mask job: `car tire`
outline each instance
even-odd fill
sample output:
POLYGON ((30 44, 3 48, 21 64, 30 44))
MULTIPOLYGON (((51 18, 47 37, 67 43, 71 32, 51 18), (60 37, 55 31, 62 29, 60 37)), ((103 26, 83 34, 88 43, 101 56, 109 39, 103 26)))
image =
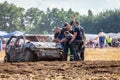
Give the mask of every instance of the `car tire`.
POLYGON ((25 62, 33 62, 34 61, 34 57, 32 51, 28 50, 25 50, 25 62))

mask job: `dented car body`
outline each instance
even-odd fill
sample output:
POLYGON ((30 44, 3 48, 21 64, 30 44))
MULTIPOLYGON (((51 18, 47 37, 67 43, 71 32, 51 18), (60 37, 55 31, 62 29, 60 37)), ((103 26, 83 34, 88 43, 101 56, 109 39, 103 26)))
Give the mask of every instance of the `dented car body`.
POLYGON ((16 36, 12 36, 8 41, 6 45, 6 49, 5 50, 6 55, 4 59, 5 62, 19 62, 23 61, 28 62, 34 61, 47 60, 62 60, 63 58, 63 49, 60 44, 58 44, 54 42, 52 42, 52 38, 49 36, 41 35, 37 35, 33 34, 35 35, 28 35, 16 36))

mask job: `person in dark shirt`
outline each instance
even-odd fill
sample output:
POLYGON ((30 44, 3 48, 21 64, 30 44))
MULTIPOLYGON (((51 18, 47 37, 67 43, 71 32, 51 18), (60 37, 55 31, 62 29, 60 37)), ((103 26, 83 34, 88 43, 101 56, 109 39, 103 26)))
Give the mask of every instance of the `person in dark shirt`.
MULTIPOLYGON (((73 55, 74 55, 71 49, 73 48, 70 48, 70 46, 68 42, 69 41, 65 42, 64 43, 64 53, 67 54, 68 54, 69 49, 70 51, 70 59, 73 60, 73 55)), ((72 34, 73 34, 74 30, 73 32, 71 21, 70 23, 66 22, 64 23, 64 27, 62 31, 63 34, 66 30, 67 31, 72 34)), ((71 20, 72 22, 75 18, 71 20)))
MULTIPOLYGON (((58 43, 58 42, 64 38, 64 34, 61 33, 61 28, 60 27, 56 27, 54 37, 54 42, 58 43)), ((61 43, 61 46, 64 47, 64 43, 61 43)))
POLYGON ((72 50, 70 45, 69 44, 70 40, 71 40, 73 35, 68 31, 65 31, 64 33, 65 37, 60 41, 60 43, 65 42, 65 46, 66 45, 68 46, 63 48, 67 50, 64 50, 64 60, 67 61, 68 54, 68 50, 70 47, 70 53, 72 53, 72 50))
POLYGON ((74 33, 72 38, 70 42, 71 45, 73 45, 74 57, 75 60, 84 60, 84 54, 85 46, 86 38, 84 30, 82 26, 81 27, 79 21, 76 21, 75 24, 74 33))

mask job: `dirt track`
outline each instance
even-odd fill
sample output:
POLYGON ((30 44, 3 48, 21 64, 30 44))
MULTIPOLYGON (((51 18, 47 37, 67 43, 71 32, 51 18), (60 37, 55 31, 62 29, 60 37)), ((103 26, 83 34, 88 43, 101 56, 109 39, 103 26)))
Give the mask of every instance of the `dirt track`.
POLYGON ((120 61, 93 61, 77 62, 59 62, 57 61, 53 62, 41 61, 43 62, 20 63, 0 63, 0 80, 120 80, 120 61))
MULTIPOLYGON (((32 62, 28 63, 26 62, 19 63, 1 63, 0 61, 0 80, 120 80, 120 49, 118 48, 111 48, 107 49, 86 49, 85 58, 85 62, 80 62, 82 61, 76 62, 61 62, 57 61, 49 62, 45 61, 39 62, 32 62)), ((4 52, 3 50, 0 54, 0 60, 3 60, 4 56, 4 52)))

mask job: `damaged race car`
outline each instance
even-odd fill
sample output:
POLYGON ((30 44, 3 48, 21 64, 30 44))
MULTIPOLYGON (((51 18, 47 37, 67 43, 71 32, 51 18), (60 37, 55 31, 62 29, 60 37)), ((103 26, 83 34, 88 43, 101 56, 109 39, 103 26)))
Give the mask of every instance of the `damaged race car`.
POLYGON ((5 53, 4 62, 30 62, 44 60, 63 60, 63 57, 64 53, 63 49, 60 44, 58 44, 52 41, 52 37, 43 35, 37 35, 33 34, 35 35, 26 35, 16 36, 12 36, 8 41, 6 45, 5 53))

